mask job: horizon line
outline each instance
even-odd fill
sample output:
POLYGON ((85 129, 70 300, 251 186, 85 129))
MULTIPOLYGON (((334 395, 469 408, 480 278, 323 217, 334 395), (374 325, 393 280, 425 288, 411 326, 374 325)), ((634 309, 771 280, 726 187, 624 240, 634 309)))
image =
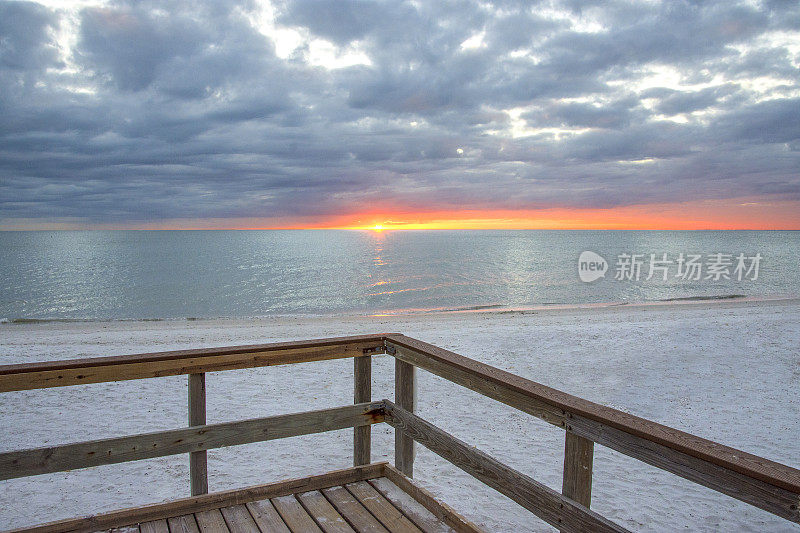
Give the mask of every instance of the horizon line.
POLYGON ((673 228, 669 227, 651 228, 622 227, 618 228, 589 227, 583 228, 554 228, 510 227, 496 228, 488 227, 468 228, 416 228, 386 227, 378 229, 367 227, 233 227, 205 228, 201 227, 183 228, 44 228, 12 229, 0 228, 0 232, 46 232, 61 231, 65 232, 112 231, 357 231, 379 233, 399 231, 407 232, 422 231, 688 231, 800 231, 800 227, 796 228, 783 228, 779 227, 761 228, 746 227, 734 228, 702 227, 698 228, 673 228))

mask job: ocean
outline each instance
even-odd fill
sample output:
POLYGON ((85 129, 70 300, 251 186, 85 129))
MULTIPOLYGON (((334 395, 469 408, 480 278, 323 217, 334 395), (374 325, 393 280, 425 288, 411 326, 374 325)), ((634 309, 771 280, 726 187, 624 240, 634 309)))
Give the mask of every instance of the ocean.
POLYGON ((792 298, 800 296, 800 231, 541 231, 537 230, 423 231, 267 230, 263 231, 108 231, 0 232, 0 319, 4 322, 46 320, 143 320, 262 317, 279 315, 400 314, 413 312, 534 309, 542 307, 738 298, 792 298), (579 258, 584 261, 584 274, 579 274, 579 258))

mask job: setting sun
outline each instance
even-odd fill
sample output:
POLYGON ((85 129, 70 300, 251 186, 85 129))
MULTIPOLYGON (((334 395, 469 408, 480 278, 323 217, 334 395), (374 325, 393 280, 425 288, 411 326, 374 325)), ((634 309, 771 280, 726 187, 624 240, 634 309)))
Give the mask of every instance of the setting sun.
POLYGON ((378 231, 379 232, 384 230, 384 229, 383 225, 379 224, 375 224, 371 229, 374 231, 378 231))

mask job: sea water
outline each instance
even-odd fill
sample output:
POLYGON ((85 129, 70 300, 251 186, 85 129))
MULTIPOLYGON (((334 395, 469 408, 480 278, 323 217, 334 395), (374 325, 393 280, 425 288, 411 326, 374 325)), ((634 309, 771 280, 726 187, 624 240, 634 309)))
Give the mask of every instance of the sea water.
POLYGON ((0 320, 129 320, 337 314, 389 314, 410 312, 524 309, 541 307, 724 298, 790 298, 800 296, 800 231, 394 231, 292 230, 288 231, 174 231, 0 232, 0 320), (606 272, 591 283, 580 280, 578 259, 583 251, 592 251, 606 261, 606 272), (682 262, 693 256, 702 269, 687 278, 682 262), (745 268, 736 270, 740 256, 745 268))

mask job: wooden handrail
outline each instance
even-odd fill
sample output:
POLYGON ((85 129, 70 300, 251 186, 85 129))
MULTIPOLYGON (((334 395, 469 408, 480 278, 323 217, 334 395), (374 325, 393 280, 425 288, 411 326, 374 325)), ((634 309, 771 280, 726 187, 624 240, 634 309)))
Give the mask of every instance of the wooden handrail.
POLYGON ((559 425, 566 428, 570 424, 569 419, 577 415, 645 439, 751 476, 800 493, 800 470, 772 461, 621 411, 574 396, 479 362, 427 343, 401 335, 389 335, 386 340, 389 346, 406 348, 424 355, 436 361, 443 361, 454 368, 465 370, 474 376, 545 403, 559 411, 565 423, 559 425))
POLYGON ((416 415, 396 405, 388 400, 384 400, 385 408, 385 421, 406 435, 489 486, 510 498, 546 522, 566 532, 623 532, 628 531, 568 497, 562 495, 543 484, 505 465, 483 452, 463 442, 416 415))
POLYGON ((384 334, 377 334, 242 346, 186 350, 118 356, 7 365, 0 365, 0 392, 6 392, 73 385, 198 373, 355 357, 366 354, 384 353, 384 334))
POLYGON ((401 335, 388 335, 386 341, 388 351, 398 359, 419 367, 492 398, 536 416, 585 438, 743 501, 795 522, 800 522, 800 470, 757 456, 642 418, 568 394, 424 342, 401 335))
POLYGON ((389 353, 396 358, 396 395, 395 418, 397 467, 411 477, 413 469, 413 430, 397 427, 403 416, 410 426, 430 430, 414 416, 414 367, 419 367, 544 420, 566 431, 563 498, 588 509, 590 501, 593 443, 600 444, 800 524, 800 470, 553 389, 546 386, 401 334, 376 334, 290 342, 0 366, 0 392, 186 374, 196 375, 189 402, 194 401, 189 428, 159 433, 0 454, 0 479, 86 466, 133 460, 143 454, 154 457, 174 453, 198 452, 212 447, 210 438, 216 434, 220 446, 288 436, 295 424, 304 424, 302 431, 313 432, 311 426, 328 429, 337 425, 360 428, 354 432, 354 464, 363 464, 370 460, 368 425, 383 420, 383 407, 369 414, 362 411, 371 397, 371 355, 389 353), (203 407, 200 377, 204 372, 315 361, 354 357, 354 407, 329 410, 339 422, 328 422, 323 411, 278 417, 198 427, 203 407), (288 428, 289 433, 258 433, 274 427, 288 428), (149 449, 138 448, 130 456, 131 446, 147 441, 149 449), (101 454, 108 454, 107 460, 96 458, 101 454))
POLYGON ((39 448, 0 453, 0 480, 22 477, 173 455, 231 446, 370 425, 382 422, 384 418, 382 402, 369 402, 328 409, 177 429, 39 448))

